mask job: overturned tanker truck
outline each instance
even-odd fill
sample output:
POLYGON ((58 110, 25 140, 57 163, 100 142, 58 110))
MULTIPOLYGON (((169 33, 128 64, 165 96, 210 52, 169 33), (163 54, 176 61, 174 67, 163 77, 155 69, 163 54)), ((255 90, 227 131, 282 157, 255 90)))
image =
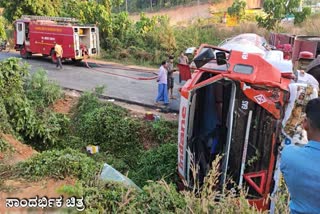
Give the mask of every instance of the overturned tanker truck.
POLYGON ((318 96, 319 83, 311 75, 302 71, 293 72, 293 66, 291 61, 284 59, 282 51, 270 50, 264 38, 254 34, 242 34, 222 44, 218 47, 205 44, 201 45, 195 58, 190 66, 194 71, 191 78, 184 85, 181 90, 181 96, 178 143, 178 172, 181 179, 187 187, 194 187, 196 182, 201 186, 216 156, 222 156, 220 168, 221 174, 218 187, 223 192, 222 186, 231 187, 228 183, 229 179, 234 181, 238 189, 248 190, 248 202, 259 209, 266 210, 270 208, 269 196, 276 192, 279 180, 279 165, 281 148, 289 144, 307 143, 306 134, 301 125, 304 114, 303 108, 309 100, 318 96), (197 176, 193 176, 193 165, 198 165, 197 176))

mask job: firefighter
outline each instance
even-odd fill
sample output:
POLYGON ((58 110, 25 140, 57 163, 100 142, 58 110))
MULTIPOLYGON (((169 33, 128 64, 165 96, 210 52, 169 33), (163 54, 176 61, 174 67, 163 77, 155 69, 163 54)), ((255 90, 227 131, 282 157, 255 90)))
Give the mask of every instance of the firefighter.
POLYGON ((54 50, 56 54, 57 59, 56 66, 57 68, 60 67, 60 69, 63 69, 61 60, 63 55, 63 50, 62 46, 58 44, 55 42, 54 43, 54 50))

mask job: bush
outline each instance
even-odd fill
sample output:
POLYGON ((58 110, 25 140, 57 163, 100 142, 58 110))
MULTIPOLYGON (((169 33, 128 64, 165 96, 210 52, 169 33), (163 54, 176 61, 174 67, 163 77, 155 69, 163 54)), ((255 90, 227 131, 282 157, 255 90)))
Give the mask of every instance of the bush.
POLYGON ((86 207, 85 213, 172 213, 184 207, 185 203, 182 195, 177 192, 173 185, 168 185, 164 182, 151 182, 148 186, 144 187, 142 192, 138 192, 136 189, 132 189, 122 185, 121 183, 114 183, 97 181, 92 185, 87 185, 82 182, 78 183, 74 186, 65 186, 58 191, 61 193, 76 195, 80 197, 84 196, 86 207))
POLYGON ((6 142, 6 141, 1 138, 0 139, 0 153, 7 152, 8 150, 12 150, 13 149, 11 145, 6 142))
MULTIPOLYGON (((218 164, 220 158, 213 163, 212 169, 209 173, 202 188, 178 192, 173 184, 168 184, 163 180, 156 182, 151 182, 144 186, 141 192, 124 186, 118 183, 107 183, 99 181, 95 181, 88 184, 82 182, 78 183, 74 186, 66 186, 60 190, 65 193, 85 197, 86 213, 100 213, 104 212, 111 213, 253 213, 268 213, 266 212, 260 212, 250 205, 246 199, 247 195, 244 191, 240 191, 238 195, 233 191, 226 190, 222 193, 215 190, 220 176, 218 172, 219 167, 218 164)), ((285 213, 289 213, 287 208, 280 207, 277 204, 276 210, 285 213)), ((280 198, 287 198, 287 192, 283 192, 280 198)))
POLYGON ((152 123, 152 127, 151 131, 152 135, 157 143, 159 144, 168 143, 173 143, 173 144, 177 143, 178 139, 178 125, 177 121, 167 121, 162 119, 152 123))
POLYGON ((45 151, 40 153, 24 162, 19 163, 16 167, 22 171, 22 176, 30 178, 37 178, 50 177, 58 179, 65 179, 63 178, 74 176, 82 180, 87 181, 94 177, 98 173, 102 166, 101 164, 96 162, 91 158, 80 152, 72 149, 66 149, 62 150, 57 150, 45 151))
POLYGON ((102 104, 99 100, 98 98, 99 94, 95 92, 85 92, 80 97, 76 107, 75 108, 74 116, 73 119, 77 126, 84 118, 85 114, 94 110, 102 106, 102 104))
POLYGON ((8 58, 8 59, 1 61, 0 62, 0 95, 2 99, 5 99, 14 96, 23 96, 24 94, 23 86, 25 78, 29 74, 28 71, 28 65, 26 64, 22 64, 18 58, 8 58))
POLYGON ((0 95, 2 98, 0 105, 1 122, 0 126, 3 131, 20 133, 27 143, 40 150, 52 147, 59 147, 60 139, 66 132, 69 120, 66 116, 54 113, 48 109, 44 109, 44 106, 50 104, 58 97, 61 92, 59 87, 50 83, 44 73, 45 72, 37 72, 31 79, 27 80, 26 78, 29 74, 27 65, 22 63, 16 58, 10 58, 0 62, 0 95))
POLYGON ((139 157, 142 147, 139 141, 139 137, 138 132, 140 128, 140 122, 131 118, 126 110, 111 103, 100 103, 97 98, 97 94, 88 93, 81 97, 78 104, 78 108, 75 113, 74 122, 74 128, 75 134, 88 144, 99 145, 102 152, 106 152, 107 155, 113 154, 111 155, 117 158, 121 158, 124 162, 130 166, 134 165, 139 157))
POLYGON ((62 97, 62 91, 60 87, 55 83, 49 81, 46 72, 42 69, 32 74, 31 78, 26 82, 25 88, 26 94, 28 99, 32 100, 37 106, 42 107, 47 107, 51 104, 52 104, 58 99, 62 97))
POLYGON ((138 138, 139 122, 125 115, 125 111, 121 109, 116 107, 112 104, 106 104, 102 107, 94 110, 85 114, 84 119, 76 128, 79 135, 83 140, 91 144, 95 145, 99 145, 102 151, 106 151, 111 154, 118 158, 122 158, 130 165, 136 163, 135 159, 139 157, 139 152, 141 148, 141 145, 138 138))
POLYGON ((139 186, 144 186, 148 180, 158 181, 156 180, 164 179, 168 182, 173 182, 173 183, 177 181, 177 173, 176 169, 177 163, 177 144, 163 144, 158 147, 144 152, 139 160, 137 165, 133 171, 129 172, 129 177, 139 186))
POLYGON ((0 99, 0 131, 4 133, 10 133, 12 132, 12 128, 10 123, 9 122, 9 116, 3 101, 4 100, 0 99))

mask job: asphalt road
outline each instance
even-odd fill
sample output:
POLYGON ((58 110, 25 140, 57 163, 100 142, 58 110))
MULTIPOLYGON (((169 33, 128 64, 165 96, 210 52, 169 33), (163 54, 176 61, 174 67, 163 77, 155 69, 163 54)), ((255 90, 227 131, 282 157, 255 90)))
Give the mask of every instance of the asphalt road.
MULTIPOLYGON (((41 68, 47 71, 49 79, 57 82, 62 87, 82 91, 92 90, 97 86, 105 86, 104 96, 118 100, 149 106, 149 107, 154 106, 155 100, 157 93, 157 83, 155 79, 149 80, 138 80, 134 78, 151 78, 155 76, 154 72, 157 72, 157 70, 150 71, 150 69, 138 68, 133 68, 126 66, 105 63, 102 67, 89 63, 92 68, 87 68, 84 63, 80 63, 77 65, 70 61, 63 62, 64 69, 60 70, 56 69, 55 64, 51 63, 50 58, 46 58, 36 55, 26 60, 31 66, 30 72, 33 72, 41 68)), ((176 96, 178 100, 170 100, 169 109, 175 111, 179 111, 180 97, 178 90, 182 86, 178 80, 178 74, 174 74, 175 81, 174 96, 176 96)), ((0 52, 0 61, 10 57, 16 57, 20 58, 19 52, 14 52, 6 53, 0 52)))

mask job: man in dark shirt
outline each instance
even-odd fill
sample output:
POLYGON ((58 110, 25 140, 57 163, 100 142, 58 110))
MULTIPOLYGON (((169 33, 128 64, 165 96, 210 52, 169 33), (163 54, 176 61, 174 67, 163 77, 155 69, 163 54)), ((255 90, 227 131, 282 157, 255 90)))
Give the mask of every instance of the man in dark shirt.
POLYGON ((294 145, 285 146, 281 154, 281 160, 280 167, 289 191, 291 198, 289 206, 292 214, 299 213, 320 213, 320 97, 309 101, 306 107, 306 117, 304 120, 303 124, 308 136, 308 144, 301 147, 294 145))
POLYGON ((173 61, 174 57, 170 55, 169 60, 167 63, 167 69, 168 73, 167 77, 168 83, 167 82, 168 91, 169 95, 170 93, 170 99, 175 99, 177 98, 173 96, 173 92, 174 82, 173 72, 176 71, 173 67, 173 61))

